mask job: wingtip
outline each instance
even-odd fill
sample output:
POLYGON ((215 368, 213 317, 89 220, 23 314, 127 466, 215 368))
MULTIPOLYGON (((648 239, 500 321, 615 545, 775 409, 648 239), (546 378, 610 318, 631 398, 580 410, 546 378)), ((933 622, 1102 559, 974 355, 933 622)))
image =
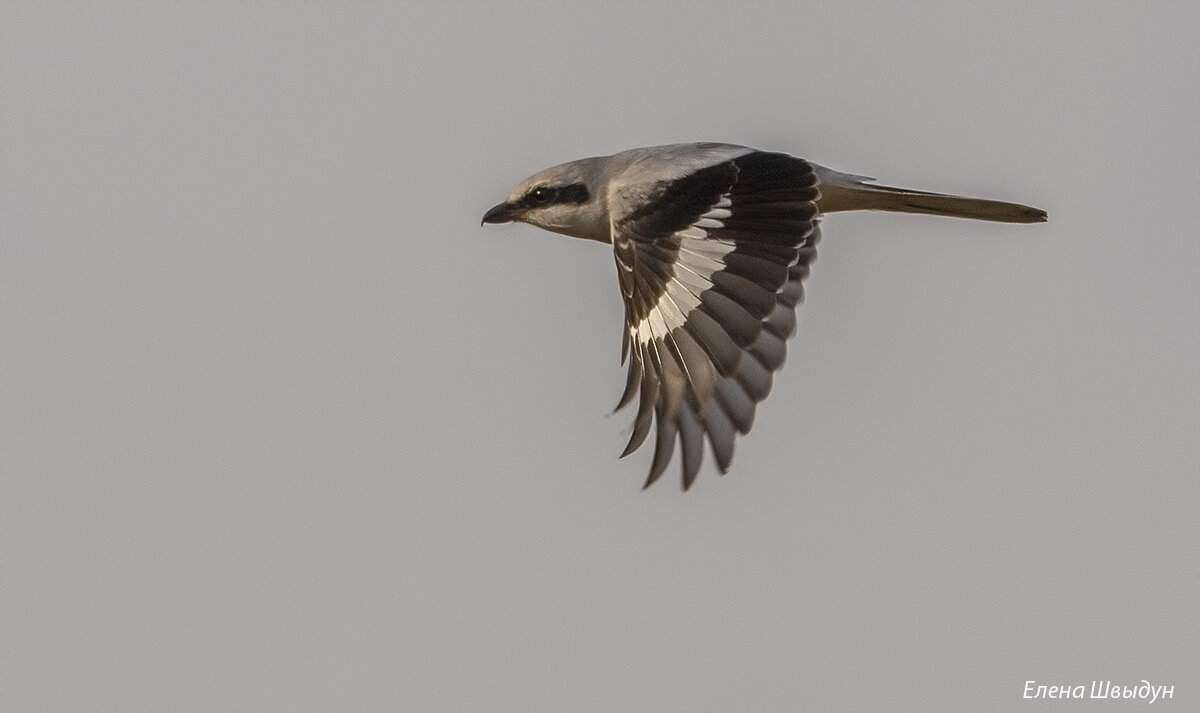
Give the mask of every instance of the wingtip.
POLYGON ((689 470, 686 465, 683 467, 681 480, 682 492, 688 492, 697 479, 698 473, 698 467, 694 470, 689 470))

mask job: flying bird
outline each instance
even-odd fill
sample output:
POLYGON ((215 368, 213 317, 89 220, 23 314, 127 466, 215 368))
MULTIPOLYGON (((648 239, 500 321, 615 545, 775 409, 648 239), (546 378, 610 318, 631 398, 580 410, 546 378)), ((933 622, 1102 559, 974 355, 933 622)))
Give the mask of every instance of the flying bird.
POLYGON ((481 223, 523 222, 560 234, 612 244, 625 309, 622 363, 628 362, 627 380, 617 411, 639 398, 633 429, 622 458, 641 447, 654 426, 655 448, 645 488, 654 483, 665 470, 679 441, 683 490, 690 488, 700 469, 706 437, 720 473, 729 471, 736 437, 751 430, 757 404, 765 399, 786 356, 786 340, 796 331, 796 308, 803 296, 803 283, 816 256, 820 216, 837 211, 872 210, 919 213, 1013 223, 1046 222, 1046 212, 1024 205, 876 185, 867 177, 837 172, 798 157, 724 143, 692 143, 643 148, 569 162, 538 172, 518 184, 507 200, 485 212, 481 223))

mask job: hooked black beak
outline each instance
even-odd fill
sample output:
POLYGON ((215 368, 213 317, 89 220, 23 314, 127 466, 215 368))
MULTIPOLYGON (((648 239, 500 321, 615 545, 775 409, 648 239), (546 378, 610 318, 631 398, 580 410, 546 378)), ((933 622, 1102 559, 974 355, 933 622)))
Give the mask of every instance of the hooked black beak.
POLYGON ((495 224, 511 222, 516 218, 519 211, 512 203, 506 202, 497 205, 487 211, 484 215, 481 221, 481 225, 488 223, 495 224))

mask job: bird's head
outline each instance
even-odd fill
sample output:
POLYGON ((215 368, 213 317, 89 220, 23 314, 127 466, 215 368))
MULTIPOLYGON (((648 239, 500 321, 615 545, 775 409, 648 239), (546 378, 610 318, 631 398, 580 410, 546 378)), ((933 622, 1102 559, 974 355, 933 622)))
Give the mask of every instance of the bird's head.
POLYGON ((606 187, 600 179, 604 158, 590 158, 563 164, 544 170, 525 179, 513 190, 506 201, 493 207, 484 214, 482 223, 524 222, 550 231, 575 237, 608 242, 610 230, 603 192, 606 187))

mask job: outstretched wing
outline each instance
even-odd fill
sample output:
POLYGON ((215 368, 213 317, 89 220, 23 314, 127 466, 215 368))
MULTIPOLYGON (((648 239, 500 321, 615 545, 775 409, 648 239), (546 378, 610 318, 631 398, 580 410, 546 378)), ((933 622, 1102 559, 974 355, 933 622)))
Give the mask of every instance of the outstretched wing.
POLYGON ((690 488, 700 468, 706 433, 720 472, 729 470, 736 436, 750 430, 757 404, 769 395, 773 373, 784 364, 787 340, 795 330, 795 312, 819 237, 817 222, 817 178, 810 163, 784 154, 750 152, 676 179, 652 184, 618 185, 610 194, 613 245, 625 309, 623 359, 628 359, 628 379, 618 410, 641 394, 632 434, 623 456, 640 447, 656 424, 655 451, 646 487, 655 482, 669 463, 678 439, 681 446, 683 488, 690 488))

